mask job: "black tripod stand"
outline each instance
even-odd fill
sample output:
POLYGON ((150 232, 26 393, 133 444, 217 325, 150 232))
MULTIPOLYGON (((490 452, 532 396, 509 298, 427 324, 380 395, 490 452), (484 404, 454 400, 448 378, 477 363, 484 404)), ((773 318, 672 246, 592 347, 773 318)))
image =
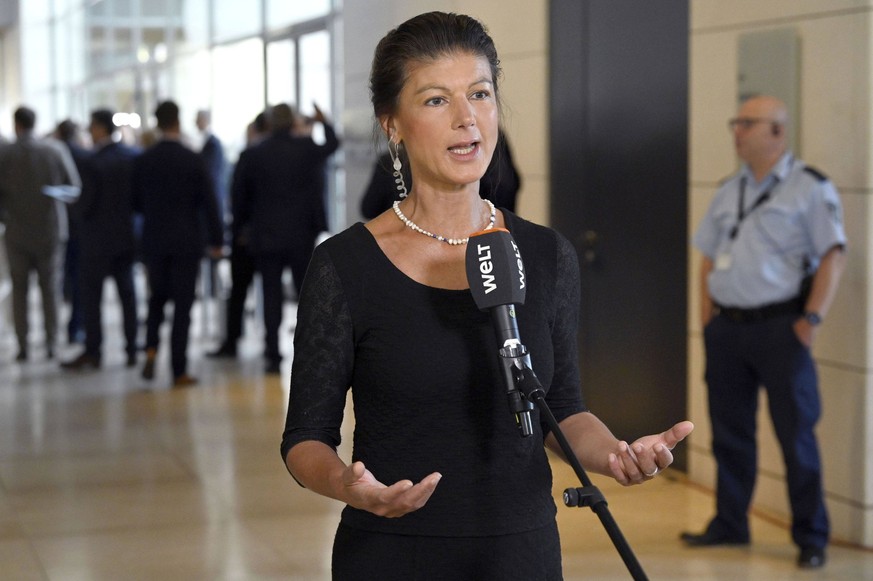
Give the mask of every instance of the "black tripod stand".
POLYGON ((532 401, 536 404, 542 414, 546 419, 566 458, 583 485, 579 488, 569 488, 564 491, 563 499, 566 506, 589 506, 599 518, 634 580, 639 581, 648 581, 647 577, 610 512, 605 498, 599 489, 593 485, 584 469, 581 465, 547 404, 542 386, 531 368, 529 355, 524 345, 516 342, 499 349, 500 360, 507 387, 510 409, 514 413, 523 436, 531 435, 529 411, 532 401))

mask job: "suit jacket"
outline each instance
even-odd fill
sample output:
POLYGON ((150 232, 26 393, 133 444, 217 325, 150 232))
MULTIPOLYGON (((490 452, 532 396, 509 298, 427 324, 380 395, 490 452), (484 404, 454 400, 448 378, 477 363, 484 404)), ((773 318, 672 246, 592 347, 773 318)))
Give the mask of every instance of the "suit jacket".
POLYGON ((200 151, 200 155, 203 159, 208 173, 213 180, 214 188, 215 193, 219 201, 220 208, 223 217, 225 209, 224 205, 226 200, 225 173, 225 162, 223 146, 221 142, 215 135, 210 133, 204 143, 200 151))
POLYGON ((133 224, 134 211, 133 207, 132 178, 133 161, 140 151, 120 143, 111 142, 95 152, 84 165, 82 195, 73 208, 80 227, 80 242, 83 255, 90 256, 133 254, 136 248, 133 224))
POLYGON ((143 214, 142 253, 147 256, 203 254, 207 245, 219 247, 222 243, 222 227, 212 183, 201 157, 177 141, 171 140, 161 140, 135 159, 133 163, 133 181, 134 209, 143 214))
POLYGON ((7 243, 44 255, 55 251, 60 238, 62 226, 59 219, 58 201, 43 192, 43 186, 71 185, 77 190, 81 186, 80 177, 69 151, 61 142, 52 139, 38 140, 29 135, 23 135, 13 144, 5 145, 0 148, 0 217, 6 226, 6 239, 7 243))
POLYGON ((250 251, 254 254, 287 252, 289 248, 312 244, 319 232, 326 228, 324 201, 325 161, 340 145, 332 126, 324 123, 325 143, 320 145, 308 137, 291 136, 287 131, 278 132, 249 150, 239 159, 235 173, 233 190, 236 230, 248 225, 250 251))
POLYGON ((244 169, 247 164, 246 158, 250 155, 252 150, 256 146, 252 145, 243 150, 240 154, 232 174, 230 196, 230 211, 231 215, 230 230, 230 240, 232 246, 244 246, 248 248, 250 241, 250 226, 243 220, 246 210, 243 206, 245 201, 245 191, 242 184, 244 177, 244 169))

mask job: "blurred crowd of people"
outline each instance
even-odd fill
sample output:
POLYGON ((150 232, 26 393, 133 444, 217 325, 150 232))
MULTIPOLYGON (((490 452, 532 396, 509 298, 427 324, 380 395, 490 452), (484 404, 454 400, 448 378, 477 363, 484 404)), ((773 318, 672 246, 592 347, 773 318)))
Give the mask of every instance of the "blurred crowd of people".
POLYGON ((156 129, 144 131, 134 145, 114 121, 114 111, 103 108, 92 111, 86 132, 71 120, 62 121, 50 136, 35 135, 37 113, 24 105, 14 112, 15 140, 0 140, 0 219, 5 227, 5 247, 12 290, 12 308, 19 363, 35 358, 30 347, 39 343, 28 327, 28 296, 31 273, 36 272, 42 300, 44 339, 40 348, 48 359, 54 359, 59 335, 60 296, 69 305, 66 327, 66 343, 83 345, 78 356, 60 363, 67 370, 99 369, 103 360, 103 284, 108 277, 115 282, 122 318, 126 366, 136 367, 144 350, 141 374, 146 381, 154 378, 166 303, 173 303, 169 357, 174 387, 196 384, 197 380, 188 370, 187 351, 191 314, 202 264, 210 278, 202 288, 214 289, 217 260, 229 257, 231 276, 224 340, 212 356, 235 356, 249 287, 257 271, 262 275, 266 371, 277 374, 282 360, 278 337, 284 299, 283 272, 289 267, 298 291, 317 236, 328 228, 325 203, 326 161, 340 146, 333 126, 319 107, 311 118, 284 103, 262 111, 246 128, 247 146, 230 171, 221 141, 211 132, 211 112, 198 110, 194 119, 201 139, 189 139, 181 130, 179 106, 168 99, 155 109, 156 129), (143 326, 138 318, 134 267, 137 262, 144 264, 148 289, 148 312, 143 326), (317 144, 311 135, 315 124, 322 124, 325 139, 317 144))
MULTIPOLYGON (((14 112, 15 140, 0 139, 0 219, 5 227, 5 246, 12 289, 12 308, 19 363, 35 358, 30 347, 40 342, 29 330, 28 296, 31 273, 36 272, 41 295, 44 337, 41 349, 49 360, 56 356, 61 300, 68 306, 62 332, 68 345, 82 345, 78 355, 60 364, 67 371, 99 369, 103 361, 104 283, 109 277, 114 283, 120 309, 126 366, 136 367, 144 351, 141 374, 146 381, 155 378, 166 303, 173 303, 169 348, 173 386, 194 385, 198 379, 189 373, 187 356, 192 307, 198 294, 198 276, 202 277, 199 293, 223 300, 222 339, 206 356, 235 358, 243 335, 247 301, 256 273, 261 277, 265 372, 278 374, 283 359, 279 335, 286 296, 298 294, 317 238, 329 229, 326 206, 326 161, 341 146, 333 125, 316 104, 312 116, 303 115, 291 105, 279 104, 261 111, 246 127, 246 147, 231 167, 221 141, 211 130, 211 111, 199 109, 192 118, 199 134, 195 139, 181 131, 179 106, 166 100, 155 109, 156 127, 133 134, 128 126, 115 124, 115 112, 106 108, 93 110, 86 128, 67 118, 48 136, 35 135, 37 113, 24 105, 14 112), (229 260, 230 291, 218 298, 218 260, 229 260), (148 297, 136 297, 135 264, 145 266, 148 297), (321 124, 323 139, 313 140, 314 126, 321 124), (147 313, 142 321, 136 305, 147 303, 147 313), (293 289, 286 289, 285 270, 290 270, 293 289)), ((521 182, 506 138, 501 130, 499 146, 482 182, 482 196, 513 212, 521 182)), ((379 156, 361 200, 361 216, 371 220, 399 198, 391 164, 379 156)), ((405 168, 405 181, 411 189, 413 180, 405 168)))

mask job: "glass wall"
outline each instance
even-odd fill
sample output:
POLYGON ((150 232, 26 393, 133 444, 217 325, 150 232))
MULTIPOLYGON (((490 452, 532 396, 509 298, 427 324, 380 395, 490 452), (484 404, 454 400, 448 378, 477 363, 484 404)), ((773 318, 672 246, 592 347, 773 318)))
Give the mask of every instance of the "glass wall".
POLYGON ((31 96, 28 104, 37 111, 56 111, 53 89, 57 76, 58 65, 55 61, 54 40, 52 34, 51 10, 47 0, 38 0, 26 4, 27 8, 21 6, 21 28, 27 27, 28 33, 21 35, 21 53, 27 56, 26 62, 34 63, 33 66, 21 66, 21 79, 22 91, 31 96))
POLYGON ((323 109, 330 109, 331 68, 330 57, 330 37, 326 31, 319 31, 300 37, 300 60, 298 67, 300 78, 300 86, 299 103, 302 112, 306 114, 315 113, 311 105, 316 104, 323 109))
MULTIPOLYGON (((92 110, 104 106, 126 114, 132 125, 122 133, 129 142, 140 139, 154 127, 153 111, 161 100, 173 99, 180 105, 182 128, 187 143, 196 149, 200 142, 194 122, 197 109, 211 109, 214 132, 223 143, 228 163, 234 163, 245 142, 246 125, 261 111, 282 101, 298 107, 303 114, 313 115, 315 102, 333 120, 335 107, 333 79, 338 78, 334 29, 341 9, 340 0, 56 0, 29 0, 20 3, 20 93, 22 101, 38 111, 38 132, 47 133, 67 117, 85 126, 92 110)), ((335 200, 342 155, 338 154, 329 170, 329 199, 335 200)), ((343 205, 331 202, 331 224, 344 220, 343 205)), ((318 130, 314 136, 318 140, 324 135, 318 130)))
POLYGON ((312 114, 312 101, 329 113, 333 107, 333 24, 338 15, 339 0, 150 0, 30 0, 20 3, 21 55, 21 92, 25 101, 37 110, 40 130, 45 132, 66 117, 85 125, 90 111, 101 106, 139 115, 143 132, 153 124, 153 111, 160 100, 173 99, 181 106, 183 130, 196 145, 194 120, 197 109, 211 109, 215 134, 224 142, 231 163, 244 145, 245 126, 266 107, 283 101, 300 107, 303 112, 312 114))
MULTIPOLYGON (((262 19, 263 9, 261 2, 232 0, 213 0, 214 18, 214 37, 218 40, 233 40, 243 37, 252 36, 261 32, 263 28, 263 23, 262 19)), ((296 4, 300 2, 288 2, 296 4)))
POLYGON ((271 42, 267 45, 267 102, 273 104, 296 101, 297 88, 296 75, 296 42, 291 37, 271 42))
POLYGON ((245 128, 265 106, 264 89, 263 41, 259 38, 250 38, 233 44, 216 47, 213 60, 212 113, 213 129, 217 135, 223 135, 224 148, 237 152, 241 151, 245 145, 245 128), (233 76, 221 73, 228 70, 237 71, 233 76))
POLYGON ((308 0, 304 1, 282 0, 267 0, 266 9, 266 18, 270 27, 283 27, 302 23, 329 13, 331 9, 330 0, 308 0))

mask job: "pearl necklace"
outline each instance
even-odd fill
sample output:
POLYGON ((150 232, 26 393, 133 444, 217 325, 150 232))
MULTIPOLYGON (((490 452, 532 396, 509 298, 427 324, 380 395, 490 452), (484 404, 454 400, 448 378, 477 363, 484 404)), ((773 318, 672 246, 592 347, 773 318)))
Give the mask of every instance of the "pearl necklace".
MULTIPOLYGON (((434 234, 421 228, 405 216, 399 207, 400 200, 393 202, 393 209, 398 218, 409 228, 415 231, 440 241, 445 242, 450 245, 463 245, 468 243, 469 237, 457 239, 449 238, 439 235, 434 234)), ((487 203, 490 209, 490 214, 489 223, 485 226, 484 230, 490 229, 494 226, 496 218, 496 209, 494 204, 489 200, 482 200, 487 203)))

